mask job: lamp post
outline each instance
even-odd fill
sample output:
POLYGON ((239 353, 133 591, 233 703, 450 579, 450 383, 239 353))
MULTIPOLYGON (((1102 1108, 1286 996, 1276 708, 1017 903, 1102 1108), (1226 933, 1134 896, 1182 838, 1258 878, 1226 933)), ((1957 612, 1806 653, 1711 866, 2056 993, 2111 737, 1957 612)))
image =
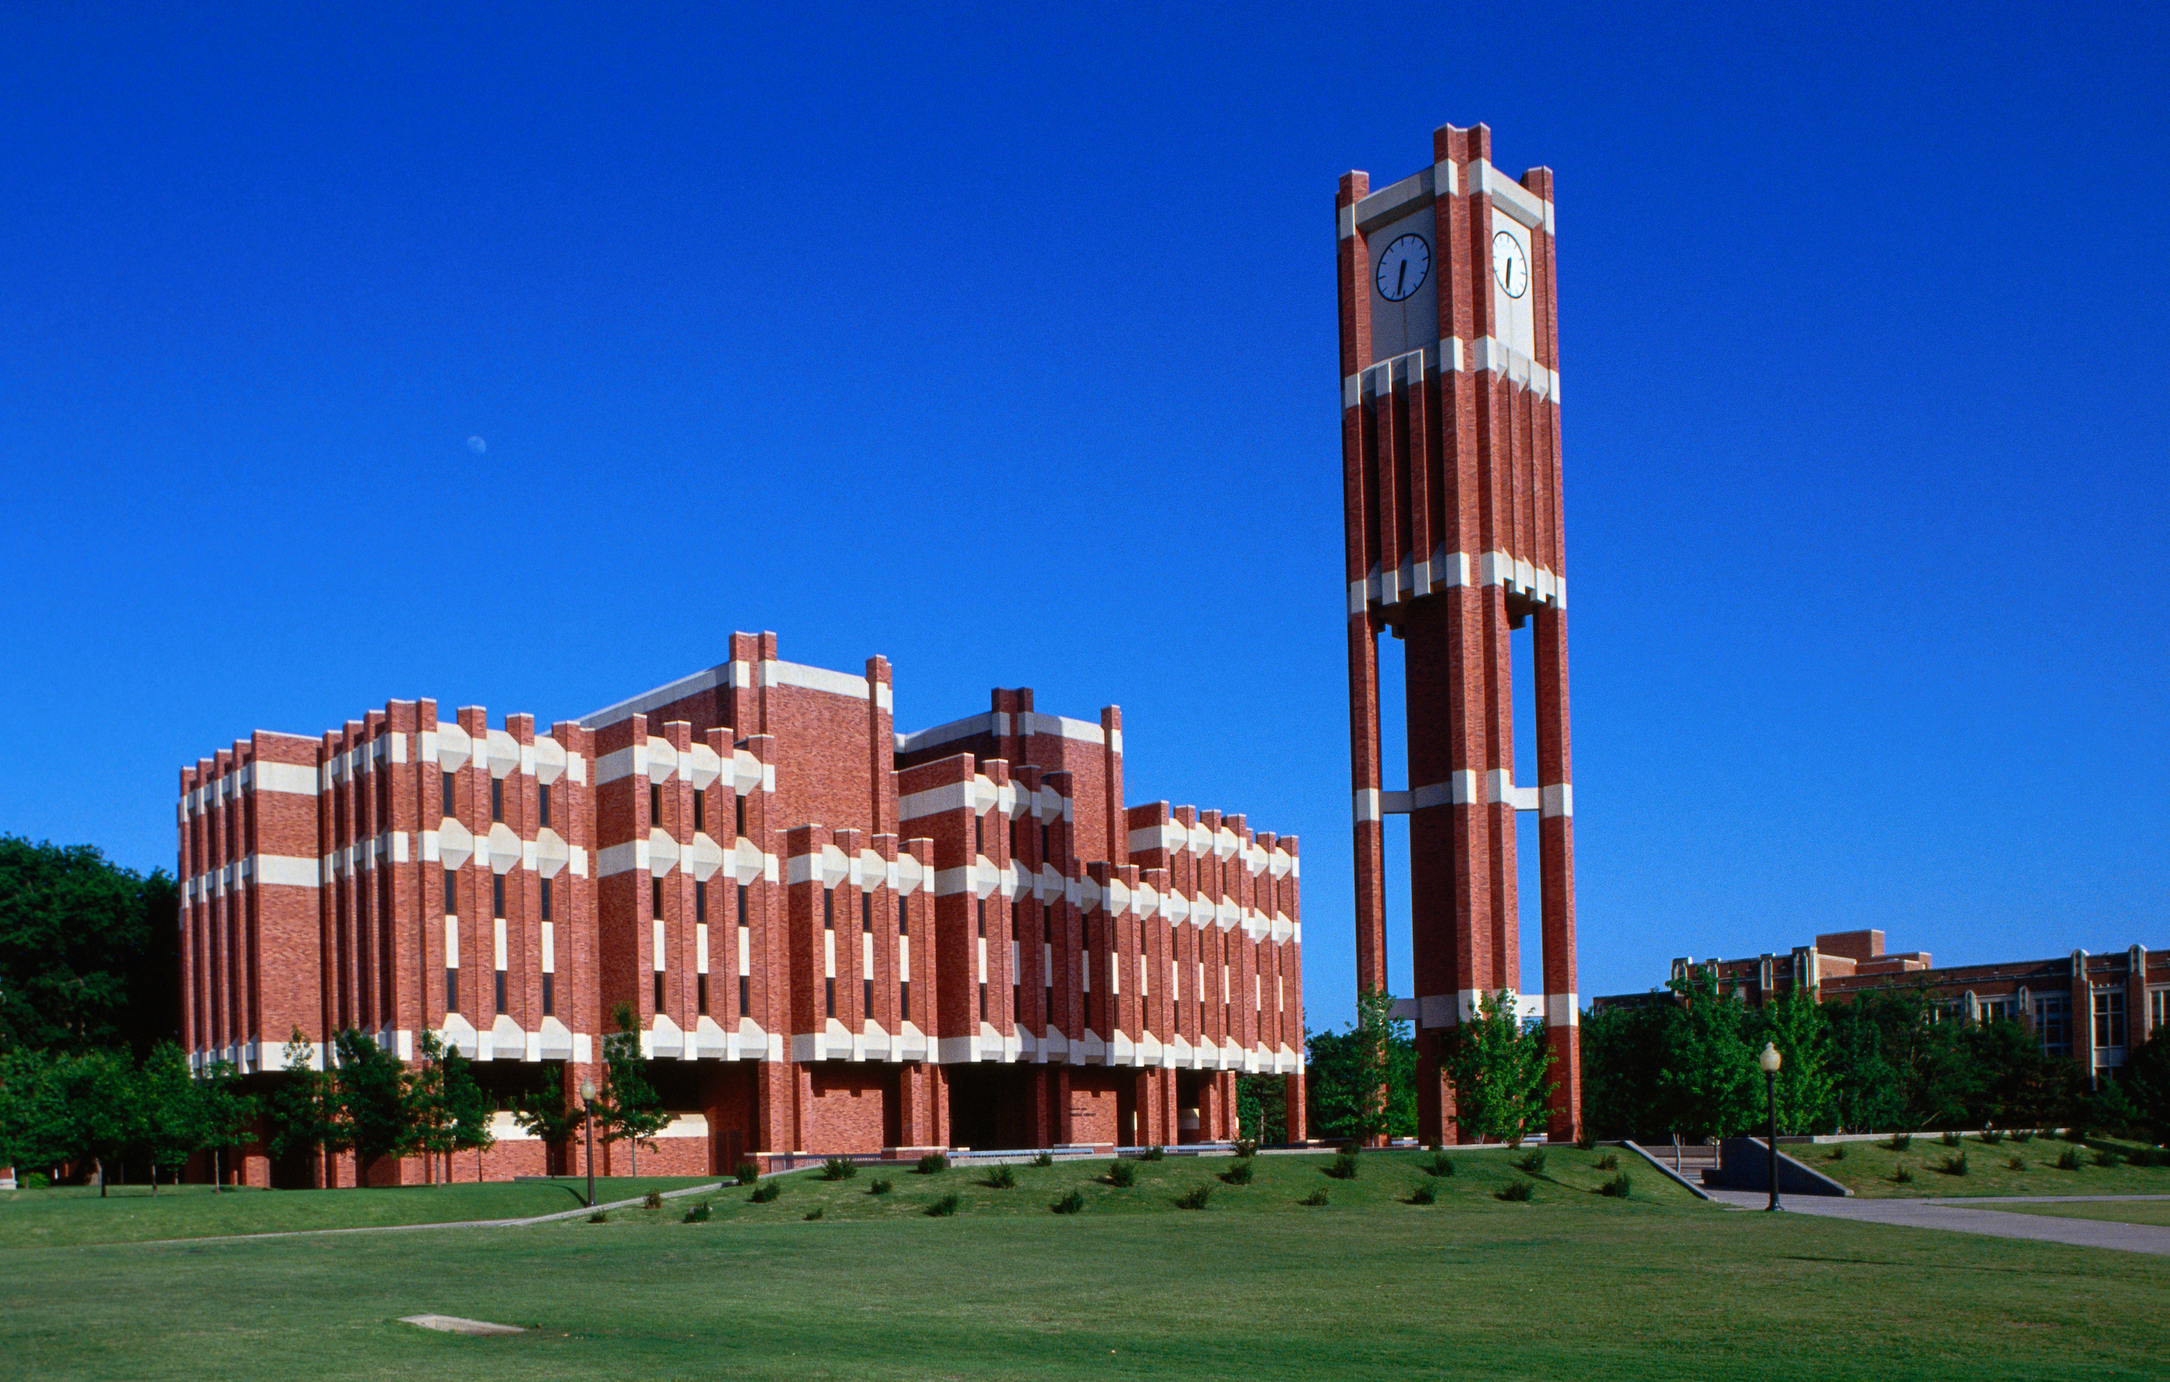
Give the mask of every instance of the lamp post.
POLYGON ((584 1122, 586 1133, 587 1206, 592 1209, 595 1205, 594 1133, 592 1106, 596 1091, 592 1078, 584 1078, 579 1091, 583 1102, 584 1122))
POLYGON ((1767 1042, 1757 1060, 1766 1078, 1768 1113, 1768 1138, 1767 1143, 1769 1187, 1769 1201, 1766 1207, 1767 1211, 1777 1211, 1781 1209, 1778 1186, 1778 1165, 1776 1147, 1777 1126, 1775 1104, 1775 1076, 1782 1064, 1782 1056, 1773 1043, 1767 1042))

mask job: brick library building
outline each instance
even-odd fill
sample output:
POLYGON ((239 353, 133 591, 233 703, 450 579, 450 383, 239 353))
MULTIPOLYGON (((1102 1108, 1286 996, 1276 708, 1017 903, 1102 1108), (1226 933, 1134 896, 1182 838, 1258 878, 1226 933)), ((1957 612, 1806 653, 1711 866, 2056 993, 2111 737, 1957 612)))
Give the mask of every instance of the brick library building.
MULTIPOLYGON (((1937 968, 1926 952, 1887 953, 1884 931, 1861 930, 1818 935, 1812 944, 1796 946, 1789 953, 1734 960, 1674 959, 1670 977, 1679 981, 1694 971, 1714 972, 1724 988, 1759 1006, 1784 993, 1806 989, 1823 1002, 1843 1002, 1872 991, 1919 991, 1940 1011, 1972 1021, 2026 1022, 2048 1053, 2072 1058, 2091 1082, 2114 1077, 2129 1051, 2164 1026, 2170 1007, 2170 952, 2135 946, 2099 955, 2076 949, 2067 956, 1937 968)), ((1598 1004, 1646 1002, 1659 995, 1628 995, 1597 1000, 1598 1004)))
MULTIPOLYGON (((226 1059, 256 1083, 275 1082, 297 1029, 322 1069, 332 1034, 353 1027, 408 1061, 427 1031, 471 1057, 483 1086, 502 1102, 549 1079, 602 1081, 602 1043, 621 1004, 634 1011, 650 1078, 673 1118, 639 1159, 654 1174, 719 1174, 743 1160, 947 1149, 1174 1144, 1236 1137, 1236 1077, 1267 1074, 1285 1081, 1291 1137, 1302 1137, 1303 1039, 1297 839, 1251 829, 1244 816, 1156 803, 1124 806, 1121 713, 1110 706, 1093 723, 1035 711, 1031 690, 995 690, 990 711, 906 735, 893 731, 891 668, 877 656, 860 676, 779 661, 774 634, 739 634, 728 662, 545 732, 517 713, 493 728, 479 706, 441 719, 434 701, 394 701, 316 739, 261 731, 182 772, 179 811, 184 1045, 197 1065, 226 1059)), ((358 1169, 349 1155, 279 1163, 252 1147, 234 1177, 259 1186, 424 1179, 420 1157, 358 1169)), ((577 1152, 535 1141, 501 1112, 473 1173, 492 1178, 572 1171, 577 1152)))

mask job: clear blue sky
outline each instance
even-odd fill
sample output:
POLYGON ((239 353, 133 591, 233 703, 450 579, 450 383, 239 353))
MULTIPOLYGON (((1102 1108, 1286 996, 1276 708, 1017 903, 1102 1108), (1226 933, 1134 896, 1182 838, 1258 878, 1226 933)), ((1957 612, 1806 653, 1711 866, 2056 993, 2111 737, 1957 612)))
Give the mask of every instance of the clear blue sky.
POLYGON ((2170 45, 2161 6, 1657 6, 1576 13, 1508 6, 955 13, 935 23, 824 6, 819 20, 706 6, 598 17, 604 7, 264 6, 227 15, 34 2, 0 12, 0 620, 0 831, 99 844, 130 866, 171 866, 175 770, 258 726, 313 734, 397 696, 569 717, 723 658, 733 628, 778 630, 786 658, 847 669, 889 655, 907 728, 982 709, 990 685, 1033 684, 1047 710, 1125 707, 1131 797, 1236 809, 1304 840, 1308 997, 1315 1026, 1352 1010, 1333 213, 1339 172, 1401 178, 1427 162, 1436 124, 1491 123, 1499 165, 1557 170, 1583 993, 1648 988, 1674 955, 1779 951, 1820 931, 1874 925, 1948 963, 2166 944, 2164 442, 2170 418, 2170 45))

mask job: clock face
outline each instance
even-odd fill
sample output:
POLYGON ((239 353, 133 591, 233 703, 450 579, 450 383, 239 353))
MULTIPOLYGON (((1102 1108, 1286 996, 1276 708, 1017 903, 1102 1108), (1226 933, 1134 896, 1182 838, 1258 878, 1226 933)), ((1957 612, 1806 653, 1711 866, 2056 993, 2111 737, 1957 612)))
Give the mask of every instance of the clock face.
POLYGON ((1511 234, 1505 231, 1495 232, 1492 243, 1494 277, 1501 290, 1511 299, 1520 299, 1529 288, 1529 268, 1525 252, 1519 241, 1511 234))
POLYGON ((1375 277, 1376 288, 1382 298, 1390 302, 1401 302, 1416 292, 1427 278, 1430 264, 1429 246, 1421 236, 1411 233, 1400 236, 1390 243, 1380 258, 1375 277))

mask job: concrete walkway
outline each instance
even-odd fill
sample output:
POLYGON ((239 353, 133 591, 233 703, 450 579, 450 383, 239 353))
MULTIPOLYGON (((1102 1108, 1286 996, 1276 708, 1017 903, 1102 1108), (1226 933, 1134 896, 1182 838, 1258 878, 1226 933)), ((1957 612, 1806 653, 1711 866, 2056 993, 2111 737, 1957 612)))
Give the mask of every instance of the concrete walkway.
MULTIPOLYGON (((2134 1195, 2130 1196, 2021 1196, 1954 1199, 1878 1199, 1799 1196, 1783 1196, 1784 1212, 1884 1224, 2036 1240, 2170 1256, 2170 1228, 2155 1226, 1978 1209, 1972 1205, 2086 1203, 2121 1201, 2162 1201, 2170 1196, 2134 1195)), ((1712 1200, 1736 1210, 1762 1211, 1767 1204, 1767 1193, 1712 1189, 1712 1200)))

